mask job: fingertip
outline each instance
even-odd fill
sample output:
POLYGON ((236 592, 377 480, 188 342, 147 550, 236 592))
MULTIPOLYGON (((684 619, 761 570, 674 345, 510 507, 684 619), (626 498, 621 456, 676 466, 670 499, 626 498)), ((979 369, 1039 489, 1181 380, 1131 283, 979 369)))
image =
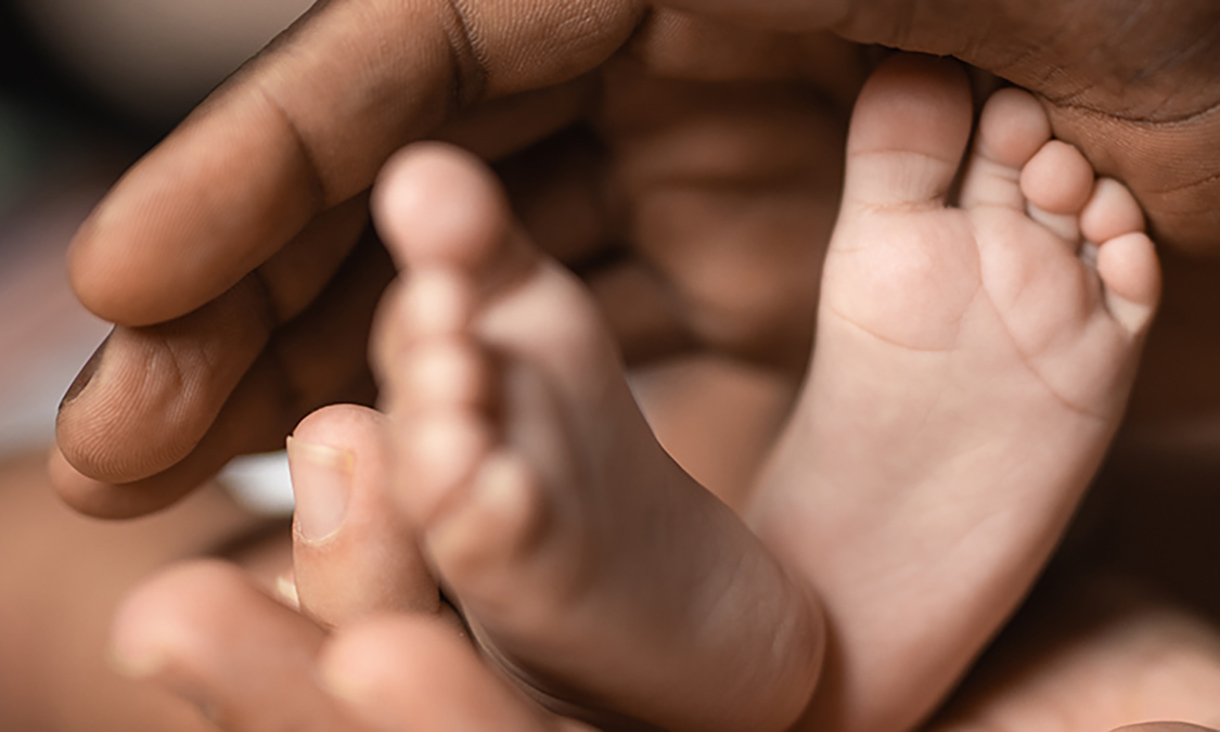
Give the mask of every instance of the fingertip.
POLYGON ((199 637, 199 619, 228 616, 233 606, 233 594, 242 590, 243 579, 237 569, 217 560, 195 560, 163 571, 140 585, 119 604, 112 622, 108 654, 109 663, 121 675, 139 679, 157 675, 182 660, 196 656, 199 637))
POLYGON ((264 592, 238 567, 218 560, 200 559, 176 565, 160 572, 131 593, 121 605, 112 626, 110 649, 111 662, 120 673, 148 680, 201 709, 219 727, 236 730, 275 729, 348 729, 338 710, 318 691, 314 662, 326 636, 321 628, 264 592))
POLYGON ((318 667, 323 687, 334 696, 356 706, 376 704, 380 688, 387 678, 400 678, 403 684, 411 684, 410 675, 404 667, 412 663, 418 650, 412 647, 409 640, 404 644, 402 637, 405 625, 410 634, 410 625, 404 621, 397 623, 384 619, 370 619, 355 626, 339 630, 323 648, 319 656, 318 667), (400 645, 406 645, 407 652, 396 658, 396 651, 400 645))
POLYGON ((51 448, 47 456, 47 467, 52 486, 58 495, 71 507, 83 513, 90 513, 85 510, 91 481, 78 472, 66 459, 59 445, 55 444, 51 448))
POLYGON ((357 715, 379 728, 395 728, 408 718, 445 718, 457 711, 455 705, 474 703, 476 698, 468 694, 470 682, 487 682, 481 676, 487 672, 478 661, 468 643, 453 626, 433 618, 398 615, 374 617, 337 630, 319 654, 318 667, 321 684, 328 692, 357 710, 357 715))
POLYGON ((437 585, 419 549, 418 540, 391 494, 392 458, 387 441, 387 417, 373 410, 353 405, 333 405, 309 415, 297 427, 290 441, 289 459, 297 502, 294 520, 294 583, 297 601, 307 615, 328 628, 342 625, 381 612, 412 612, 435 614, 441 603, 437 585))
POLYGON ((339 631, 321 651, 318 666, 323 687, 348 706, 353 715, 375 729, 396 730, 410 722, 412 729, 445 732, 455 729, 538 730, 553 729, 530 702, 511 690, 482 663, 460 631, 438 619, 396 616, 372 619, 339 631))
POLYGON ((123 271, 124 252, 111 253, 99 235, 100 220, 106 217, 108 198, 102 201, 76 232, 67 251, 67 270, 70 284, 77 298, 86 309, 103 320, 128 325, 143 325, 152 322, 138 287, 132 286, 133 280, 130 273, 123 271))
POLYGON ((190 478, 189 474, 170 472, 131 484, 114 484, 88 477, 75 468, 56 444, 53 448, 48 460, 48 471, 53 488, 69 507, 82 514, 98 519, 115 520, 137 518, 163 509, 176 502, 203 482, 203 477, 190 478))
POLYGON ((132 507, 126 500, 116 503, 113 499, 115 492, 110 484, 90 478, 78 471, 66 457, 58 444, 52 447, 48 460, 48 471, 52 486, 63 501, 70 507, 78 512, 96 518, 111 519, 126 518, 143 512, 137 509, 133 514, 132 507))
POLYGON ((379 444, 386 424, 386 416, 371 408, 353 404, 335 404, 323 407, 309 414, 299 422, 293 432, 293 437, 304 442, 329 446, 342 449, 350 449, 379 444))

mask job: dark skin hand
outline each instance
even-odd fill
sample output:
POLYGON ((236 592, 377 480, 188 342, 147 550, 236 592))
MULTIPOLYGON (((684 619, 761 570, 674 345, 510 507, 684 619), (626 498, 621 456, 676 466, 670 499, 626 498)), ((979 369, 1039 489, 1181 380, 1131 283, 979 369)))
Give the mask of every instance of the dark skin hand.
POLYGON ((364 358, 368 319, 389 272, 378 246, 360 242, 366 215, 362 197, 387 155, 409 140, 440 135, 502 162, 522 214, 547 245, 588 274, 631 358, 704 348, 794 370, 807 350, 820 249, 833 218, 847 104, 864 72, 861 51, 819 32, 827 28, 846 40, 956 56, 1043 95, 1058 137, 1080 146, 1099 171, 1126 181, 1143 203, 1159 241, 1189 252, 1220 251, 1214 232, 1220 220, 1220 114, 1220 86, 1211 81, 1220 62, 1220 6, 1194 1, 987 2, 683 0, 681 9, 624 0, 400 3, 387 0, 324 1, 238 73, 120 182, 81 230, 71 253, 73 286, 90 310, 120 325, 62 407, 53 469, 60 491, 76 508, 102 516, 131 516, 166 506, 235 454, 276 447, 297 419, 323 403, 373 398, 364 358), (769 286, 766 302, 738 297, 743 277, 769 286), (707 159, 708 139, 724 154, 707 159))

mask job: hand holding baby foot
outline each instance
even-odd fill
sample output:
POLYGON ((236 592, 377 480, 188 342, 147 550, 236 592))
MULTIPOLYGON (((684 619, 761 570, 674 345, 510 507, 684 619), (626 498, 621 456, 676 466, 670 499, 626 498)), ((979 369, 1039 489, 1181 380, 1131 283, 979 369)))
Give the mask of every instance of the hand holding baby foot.
MULTIPOLYGON (((812 37, 763 30, 783 15, 783 29, 832 27, 852 40, 953 54, 1038 91, 1048 102, 1057 134, 1080 146, 1101 172, 1128 180, 1166 242, 1201 251, 1214 249, 1220 163, 1212 140, 1216 137, 1215 4, 1183 0, 1151 7, 1135 0, 1039 5, 1001 0, 966 4, 933 2, 913 17, 910 2, 812 3, 688 0, 650 4, 625 0, 531 1, 511 6, 475 3, 456 12, 450 3, 416 5, 377 1, 323 3, 215 94, 192 118, 134 169, 100 207, 73 247, 74 283, 83 300, 98 314, 125 326, 93 365, 99 378, 75 392, 60 414, 59 484, 72 505, 100 515, 133 515, 167 505, 235 454, 275 446, 295 421, 317 405, 360 396, 352 384, 364 365, 364 343, 338 348, 301 336, 319 324, 345 318, 345 334, 360 335, 372 306, 360 298, 384 283, 385 271, 362 271, 360 287, 344 288, 342 263, 362 228, 360 196, 388 155, 404 142, 433 134, 450 118, 465 127, 457 136, 492 158, 516 151, 589 116, 590 98, 615 54, 641 66, 644 78, 729 82, 729 94, 779 81, 781 102, 831 77, 850 92, 859 71, 812 37), (342 313, 298 315, 324 292, 354 303, 342 313), (241 320, 248 326, 239 345, 215 338, 241 320), (151 338, 132 338, 132 328, 157 324, 151 338)), ((785 230, 784 220, 807 217, 791 205, 793 169, 767 170, 748 156, 725 167, 678 166, 655 177, 662 185, 578 198, 587 210, 605 212, 627 199, 643 224, 628 233, 592 215, 575 259, 598 255, 627 240, 630 276, 601 290, 616 323, 662 324, 625 335, 653 351, 705 347, 768 359, 805 340, 810 287, 783 286, 759 312, 716 283, 723 272, 745 266, 776 282, 807 266, 804 247, 757 252, 758 234, 785 230), (635 234, 676 229, 722 235, 716 254, 675 241, 642 241, 635 234), (760 179, 768 183, 726 226, 709 227, 707 215, 758 189, 760 179), (683 212, 648 218, 674 194, 674 180, 693 182, 683 212)), ((803 146, 773 131, 790 126, 789 104, 770 105, 749 89, 738 106, 758 110, 767 134, 739 147, 781 161, 803 146)), ((698 140, 707 132, 702 115, 678 114, 660 140, 698 140)), ((707 97, 666 95, 668 102, 698 112, 707 97)), ((540 207, 555 212, 570 198, 540 196, 540 207)), ((589 190, 600 190, 607 177, 592 165, 589 190)), ((742 129, 732 117, 714 133, 742 129)), ((600 141, 617 150, 621 136, 600 141)))
MULTIPOLYGON (((990 101, 966 176, 960 210, 942 207, 966 140, 970 116, 964 81, 925 59, 895 59, 874 77, 857 108, 844 210, 827 272, 819 350, 804 402, 776 458, 757 511, 768 538, 830 605, 838 647, 810 718, 848 729, 907 726, 929 710, 1030 583, 1117 424, 1144 329, 1156 300, 1156 266, 1136 208, 1121 188, 1100 184, 1071 148, 1050 141, 1044 115, 1030 98, 1006 91, 990 101), (1026 457, 1039 438, 1022 424, 1062 431, 1077 441, 1030 462, 1026 457), (1076 250, 1078 230, 1098 241, 1099 281, 1076 250), (1029 303, 1011 298, 1013 278, 1045 287, 1029 303), (1004 516, 970 551, 972 530, 1004 516), (987 265, 1004 256, 994 282, 987 279, 987 265), (888 608, 903 608, 903 621, 886 616, 888 608)), ((697 490, 657 454, 620 382, 614 358, 578 290, 541 261, 511 225, 489 182, 454 153, 424 149, 406 155, 377 199, 384 235, 413 267, 398 304, 386 314, 378 360, 395 420, 392 442, 399 452, 398 491, 486 654, 529 688, 593 716, 611 710, 667 724, 742 724, 717 708, 717 655, 765 647, 751 632, 776 626, 765 617, 704 632, 714 645, 667 640, 701 622, 696 608, 740 616, 733 603, 793 597, 787 584, 756 576, 769 562, 697 490), (704 677, 663 667, 709 657, 704 677), (741 567, 744 554, 754 585, 715 571, 741 567), (713 603, 696 580, 709 577, 722 589, 713 603), (637 538, 606 549, 595 543, 598 536, 637 538), (661 528, 638 534, 632 521, 656 522, 661 528), (666 671, 649 682, 646 669, 666 671)), ((796 617, 814 610, 798 596, 779 605, 796 617)), ((766 698, 752 714, 785 709, 766 698)), ((814 679, 781 666, 779 678, 814 679)), ((809 657, 781 644, 788 656, 809 657)))
POLYGON ((186 562, 147 580, 122 606, 115 621, 112 654, 121 673, 155 682, 197 706, 211 723, 229 732, 268 732, 285 729, 325 732, 368 732, 403 728, 449 732, 455 729, 558 731, 583 728, 550 714, 495 675, 476 654, 462 623, 439 595, 438 586, 423 561, 414 532, 401 519, 390 490, 385 417, 366 408, 342 405, 319 410, 297 426, 289 450, 297 506, 293 532, 294 578, 280 580, 282 597, 274 600, 234 566, 213 560, 186 562))

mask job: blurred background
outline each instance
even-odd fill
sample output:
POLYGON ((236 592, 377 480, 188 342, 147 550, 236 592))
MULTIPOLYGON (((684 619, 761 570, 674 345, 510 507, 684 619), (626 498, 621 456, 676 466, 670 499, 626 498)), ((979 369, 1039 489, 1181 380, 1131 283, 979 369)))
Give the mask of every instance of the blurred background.
POLYGON ((80 308, 68 289, 63 256, 75 228, 118 175, 226 77, 309 7, 306 0, 0 0, 0 313, 0 452, 46 447, 52 441, 55 408, 64 389, 109 329, 80 308))
MULTIPOLYGON (((0 0, 0 730, 16 732, 134 732, 169 729, 196 732, 210 727, 189 704, 118 677, 106 665, 105 645, 113 609, 132 585, 166 563, 185 557, 211 553, 234 558, 267 577, 287 565, 286 543, 258 543, 270 524, 238 507, 226 493, 211 486, 159 516, 119 524, 91 520, 71 512, 51 491, 45 471, 46 451, 53 441, 56 405, 75 374, 110 329, 78 305, 66 279, 65 252, 78 225, 119 175, 230 73, 306 9, 308 0, 0 0)), ((235 477, 253 485, 266 485, 266 470, 248 462, 235 477)), ((286 537, 283 522, 270 525, 286 537)))

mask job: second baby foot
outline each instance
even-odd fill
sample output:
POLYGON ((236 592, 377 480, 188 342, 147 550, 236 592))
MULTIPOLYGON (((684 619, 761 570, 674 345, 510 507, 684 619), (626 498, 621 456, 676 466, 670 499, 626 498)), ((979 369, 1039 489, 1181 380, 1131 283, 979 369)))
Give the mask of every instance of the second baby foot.
POLYGON ((373 202, 382 237, 405 270, 401 291, 383 306, 375 355, 398 463, 397 489, 450 598, 458 605, 482 650, 503 672, 553 709, 597 722, 635 720, 672 730, 784 729, 804 708, 821 664, 821 622, 809 599, 734 513, 686 475, 659 446, 638 410, 596 306, 577 280, 539 252, 512 221, 500 188, 478 161, 454 148, 426 143, 410 148, 389 164, 373 202))
POLYGON ((763 476, 751 518, 766 541, 820 591, 833 643, 812 729, 899 730, 912 728, 942 697, 1031 584, 1094 473, 1121 418, 1145 334, 1159 294, 1159 268, 1140 210, 1129 192, 1113 180, 1097 180, 1081 153, 1053 138, 1046 114, 1034 97, 1015 89, 1000 90, 985 106, 961 180, 958 204, 949 205, 973 124, 969 85, 959 67, 926 57, 897 56, 884 63, 860 94, 849 139, 844 201, 825 267, 814 359, 799 405, 763 476))

